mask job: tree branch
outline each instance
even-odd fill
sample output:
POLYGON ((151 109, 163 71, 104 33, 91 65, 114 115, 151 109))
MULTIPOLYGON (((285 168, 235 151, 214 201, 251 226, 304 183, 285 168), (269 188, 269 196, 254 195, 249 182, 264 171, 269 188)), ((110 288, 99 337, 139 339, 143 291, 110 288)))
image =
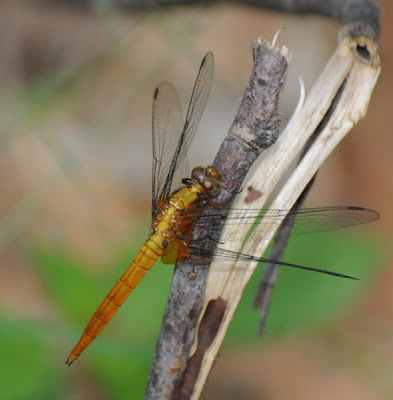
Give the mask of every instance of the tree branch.
POLYGON ((231 0, 234 2, 265 8, 273 9, 279 11, 294 14, 313 14, 330 16, 338 20, 342 21, 343 25, 351 25, 360 22, 364 25, 368 25, 372 30, 373 39, 376 41, 380 34, 380 6, 378 0, 231 0))
MULTIPOLYGON (((278 48, 260 39, 254 49, 255 58, 253 70, 236 118, 212 165, 220 172, 223 189, 217 201, 226 204, 227 211, 239 190, 244 178, 252 164, 262 151, 274 142, 278 135, 277 118, 278 99, 284 83, 289 61, 289 54, 286 48, 278 48)), ((204 292, 208 270, 205 265, 198 267, 185 261, 175 269, 175 273, 156 348, 154 361, 145 396, 146 399, 176 399, 181 386, 189 352, 199 315, 202 298, 204 292)), ((206 233, 196 224, 193 237, 195 241, 207 236, 206 233)), ((207 240, 206 246, 212 249, 216 246, 216 240, 207 240)), ((210 233, 217 239, 220 231, 210 233)), ((209 207, 207 207, 204 213, 209 213, 209 207)))
MULTIPOLYGON (((372 36, 373 40, 377 42, 380 34, 380 16, 381 10, 378 0, 229 0, 226 2, 232 2, 289 13, 326 15, 342 21, 343 25, 355 25, 358 31, 355 35, 365 34, 372 36), (362 26, 359 26, 359 21, 362 26)), ((107 4, 120 9, 133 11, 144 9, 152 9, 160 7, 167 7, 181 4, 192 5, 200 3, 206 3, 211 4, 220 2, 212 0, 208 1, 204 0, 112 0, 107 4)), ((37 0, 38 3, 54 3, 57 7, 59 3, 67 6, 80 7, 82 6, 87 7, 91 1, 85 0, 37 0)))

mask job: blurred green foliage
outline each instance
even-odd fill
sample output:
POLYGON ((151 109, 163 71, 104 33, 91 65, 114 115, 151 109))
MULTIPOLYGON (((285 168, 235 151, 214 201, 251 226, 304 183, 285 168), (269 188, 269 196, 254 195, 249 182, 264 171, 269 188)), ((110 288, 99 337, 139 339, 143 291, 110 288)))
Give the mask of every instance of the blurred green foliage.
MULTIPOLYGON (((55 321, 40 324, 35 321, 13 319, 0 315, 0 354, 3 366, 0 376, 0 398, 9 400, 40 399, 107 399, 142 398, 147 380, 162 316, 169 291, 173 268, 159 264, 148 274, 102 334, 70 369, 64 365, 65 358, 78 339, 91 315, 136 253, 137 247, 124 251, 113 260, 114 269, 94 273, 94 268, 80 268, 83 262, 59 251, 43 247, 34 249, 32 256, 47 296, 51 299, 58 314, 55 321)), ((337 270, 358 277, 361 281, 354 281, 283 267, 280 273, 269 316, 267 337, 261 338, 257 336, 258 313, 252 309, 253 300, 260 275, 261 267, 255 274, 247 289, 231 325, 226 341, 226 348, 233 344, 250 345, 265 344, 296 332, 311 330, 349 312, 361 295, 374 274, 377 261, 378 246, 376 241, 342 232, 335 232, 292 239, 284 260, 305 265, 337 270)))

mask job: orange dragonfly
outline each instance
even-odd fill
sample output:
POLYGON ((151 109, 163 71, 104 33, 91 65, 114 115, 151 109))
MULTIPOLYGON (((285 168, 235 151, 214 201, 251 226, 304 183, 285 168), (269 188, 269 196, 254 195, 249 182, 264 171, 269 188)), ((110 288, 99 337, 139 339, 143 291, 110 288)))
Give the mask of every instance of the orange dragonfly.
MULTIPOLYGON (((152 120, 153 160, 152 233, 127 269, 102 302, 87 325, 80 339, 67 358, 66 364, 71 365, 100 333, 144 276, 160 257, 164 263, 173 264, 187 257, 193 257, 197 260, 205 259, 226 260, 242 259, 252 261, 267 262, 314 271, 347 278, 351 277, 335 272, 276 261, 266 259, 229 251, 218 247, 210 253, 190 240, 195 220, 199 217, 198 224, 210 226, 223 221, 226 217, 218 207, 205 218, 200 215, 203 208, 207 203, 215 205, 213 200, 220 192, 220 174, 212 167, 194 167, 190 178, 183 178, 188 176, 186 154, 195 134, 209 95, 213 75, 214 57, 210 51, 203 59, 195 83, 184 123, 178 97, 174 88, 169 82, 161 82, 154 91, 152 120)), ((295 220, 292 235, 337 229, 353 225, 371 222, 379 218, 379 214, 375 211, 358 207, 329 207, 331 208, 303 209, 289 212, 285 218, 295 220)), ((282 222, 286 216, 280 210, 254 210, 254 217, 272 217, 272 224, 282 222)), ((250 220, 250 224, 243 220, 239 230, 258 229, 258 223, 250 220)), ((239 224, 240 210, 233 209, 228 223, 239 224)))

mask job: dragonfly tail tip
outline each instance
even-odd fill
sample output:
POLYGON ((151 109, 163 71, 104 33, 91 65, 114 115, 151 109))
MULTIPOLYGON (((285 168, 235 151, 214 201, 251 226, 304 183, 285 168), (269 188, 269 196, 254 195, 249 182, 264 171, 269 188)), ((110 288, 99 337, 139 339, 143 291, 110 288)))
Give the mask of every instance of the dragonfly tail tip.
POLYGON ((73 355, 71 352, 70 357, 69 355, 65 362, 66 365, 71 366, 73 362, 78 358, 74 356, 73 355))

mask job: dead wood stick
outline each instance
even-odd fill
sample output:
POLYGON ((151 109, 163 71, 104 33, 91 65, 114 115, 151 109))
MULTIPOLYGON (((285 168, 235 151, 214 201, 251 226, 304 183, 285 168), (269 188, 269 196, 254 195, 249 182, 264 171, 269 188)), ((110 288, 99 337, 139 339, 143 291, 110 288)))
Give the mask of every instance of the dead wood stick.
MULTIPOLYGON (((290 210, 308 183, 316 173, 322 163, 339 142, 360 119, 365 115, 371 94, 380 71, 380 63, 378 47, 373 41, 362 36, 358 38, 346 35, 344 30, 340 43, 308 96, 302 108, 292 117, 285 130, 272 147, 264 152, 264 157, 258 169, 247 183, 247 187, 252 187, 255 193, 261 193, 251 202, 246 201, 247 193, 242 194, 238 204, 238 208, 262 208, 266 200, 272 192, 282 175, 329 111, 339 92, 339 99, 324 128, 273 201, 272 209, 290 210), (359 49, 368 56, 357 55, 359 49)), ((198 377, 195 377, 195 385, 191 399, 198 399, 223 340, 230 321, 255 267, 256 263, 237 262, 229 267, 227 272, 223 271, 222 263, 213 263, 211 266, 203 303, 202 315, 210 301, 217 299, 227 302, 227 308, 216 336, 203 358, 198 377)), ((265 231, 259 230, 257 238, 253 233, 242 250, 246 254, 261 256, 275 232, 277 225, 267 224, 262 220, 261 225, 266 227, 265 231)), ((225 249, 239 251, 237 247, 225 239, 233 234, 229 225, 222 235, 225 249)), ((192 349, 199 348, 196 340, 192 349)))

